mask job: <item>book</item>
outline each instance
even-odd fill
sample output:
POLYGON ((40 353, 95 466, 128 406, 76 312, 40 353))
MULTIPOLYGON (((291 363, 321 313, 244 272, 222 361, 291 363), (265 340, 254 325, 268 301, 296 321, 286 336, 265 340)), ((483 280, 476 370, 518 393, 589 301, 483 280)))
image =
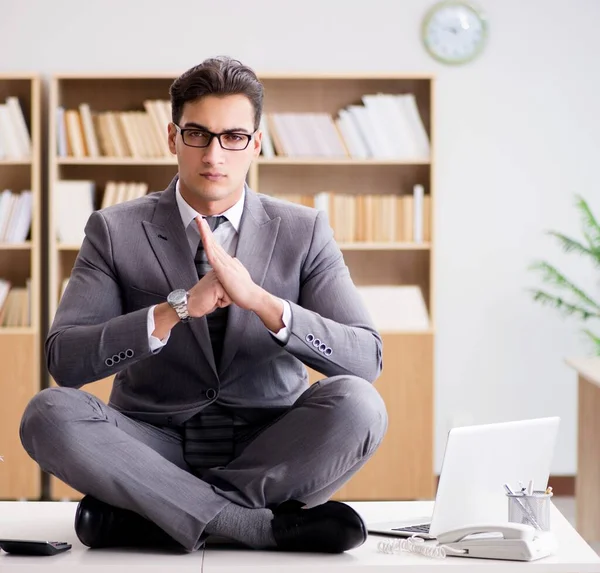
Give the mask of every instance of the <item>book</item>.
POLYGON ((60 180, 55 183, 55 194, 56 230, 57 241, 66 244, 80 245, 85 237, 84 229, 87 222, 94 209, 94 202, 95 182, 91 180, 60 180))
POLYGON ((430 326, 430 322, 427 309, 420 287, 416 285, 383 286, 376 285, 372 286, 361 286, 357 288, 370 315, 377 329, 381 331, 420 331, 427 330, 430 326))

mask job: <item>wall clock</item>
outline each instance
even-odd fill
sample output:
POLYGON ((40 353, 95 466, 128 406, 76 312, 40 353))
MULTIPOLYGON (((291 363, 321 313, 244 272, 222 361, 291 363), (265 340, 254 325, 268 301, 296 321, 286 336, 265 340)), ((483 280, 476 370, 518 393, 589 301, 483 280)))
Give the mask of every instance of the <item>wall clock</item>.
POLYGON ((442 63, 455 65, 467 63, 480 54, 487 40, 488 28, 487 22, 481 12, 468 3, 460 0, 447 0, 434 5, 425 15, 422 26, 422 38, 425 46, 430 55, 442 63))

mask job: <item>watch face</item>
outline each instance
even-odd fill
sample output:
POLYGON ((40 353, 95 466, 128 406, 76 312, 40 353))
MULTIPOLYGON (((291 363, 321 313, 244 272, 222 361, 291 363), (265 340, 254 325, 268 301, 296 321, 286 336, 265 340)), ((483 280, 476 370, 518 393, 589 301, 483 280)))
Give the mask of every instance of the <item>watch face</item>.
POLYGON ((167 301, 170 305, 176 305, 184 303, 186 300, 187 292, 183 289, 177 289, 168 294, 167 301))
POLYGON ((427 14, 424 19, 422 33, 425 46, 429 53, 439 61, 450 64, 461 64, 470 61, 481 52, 485 43, 487 34, 487 26, 484 18, 477 10, 465 2, 453 0, 448 0, 435 5, 427 14))

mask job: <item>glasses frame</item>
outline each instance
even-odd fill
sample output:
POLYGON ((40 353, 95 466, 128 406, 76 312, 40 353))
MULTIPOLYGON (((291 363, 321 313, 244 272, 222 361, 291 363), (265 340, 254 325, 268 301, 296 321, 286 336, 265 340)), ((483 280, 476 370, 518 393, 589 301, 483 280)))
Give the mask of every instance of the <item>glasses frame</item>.
POLYGON ((203 128, 204 129, 196 128, 182 128, 177 124, 173 122, 173 124, 180 135, 184 144, 189 147, 203 149, 210 147, 213 140, 216 137, 222 150, 230 151, 242 151, 247 149, 257 130, 256 130, 250 134, 240 132, 230 131, 219 133, 215 133, 203 128), (201 131, 206 133, 210 136, 207 144, 202 146, 192 145, 188 144, 185 140, 184 133, 189 131, 201 131), (221 137, 225 135, 232 135, 243 136, 247 138, 247 144, 242 148, 233 149, 224 147, 221 137))

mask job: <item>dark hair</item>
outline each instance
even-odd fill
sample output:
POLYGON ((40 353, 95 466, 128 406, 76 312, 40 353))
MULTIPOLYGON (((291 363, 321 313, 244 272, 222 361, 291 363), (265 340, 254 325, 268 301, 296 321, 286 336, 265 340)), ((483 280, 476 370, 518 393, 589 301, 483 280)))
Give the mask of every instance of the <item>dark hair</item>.
POLYGON ((237 60, 224 56, 210 58, 186 71, 171 84, 169 92, 171 98, 172 116, 172 121, 177 124, 181 120, 184 104, 209 95, 217 95, 221 96, 243 94, 249 99, 254 109, 254 129, 258 129, 262 113, 263 101, 263 86, 254 71, 237 60))

